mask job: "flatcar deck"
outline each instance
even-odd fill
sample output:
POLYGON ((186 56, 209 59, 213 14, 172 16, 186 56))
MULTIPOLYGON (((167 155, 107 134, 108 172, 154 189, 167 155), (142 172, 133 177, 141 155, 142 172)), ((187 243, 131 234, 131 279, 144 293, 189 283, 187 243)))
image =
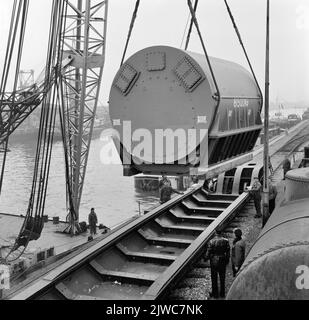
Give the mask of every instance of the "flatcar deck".
POLYGON ((184 269, 191 259, 187 259, 188 255, 197 257, 198 252, 202 253, 203 247, 218 225, 229 220, 237 210, 241 206, 246 202, 247 195, 236 196, 214 195, 208 193, 202 186, 195 190, 191 190, 183 196, 172 199, 168 206, 162 206, 140 218, 140 223, 131 226, 124 227, 119 236, 111 235, 96 245, 73 258, 70 263, 66 265, 65 270, 63 265, 56 268, 39 282, 45 283, 41 289, 37 287, 38 283, 32 284, 24 291, 16 295, 14 299, 24 298, 45 299, 141 299, 158 298, 164 294, 165 286, 161 287, 157 280, 164 277, 175 278, 184 269), (173 212, 181 212, 181 216, 173 215, 173 212), (201 203, 195 199, 202 199, 201 203), (208 203, 206 208, 204 202, 208 203), (222 197, 222 201, 217 199, 222 197))

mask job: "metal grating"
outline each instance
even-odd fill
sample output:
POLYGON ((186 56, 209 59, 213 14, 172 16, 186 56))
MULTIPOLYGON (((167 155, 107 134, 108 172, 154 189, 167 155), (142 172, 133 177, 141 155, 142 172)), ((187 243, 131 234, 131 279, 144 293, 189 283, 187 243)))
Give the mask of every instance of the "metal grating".
POLYGON ((174 70, 175 75, 182 84, 187 90, 192 91, 204 80, 203 76, 194 65, 187 57, 184 57, 177 65, 174 70))
POLYGON ((148 71, 161 71, 165 69, 166 67, 166 54, 163 52, 152 52, 146 54, 146 66, 148 71))
POLYGON ((127 64, 125 64, 122 68, 122 69, 114 85, 117 88, 125 95, 127 95, 130 91, 130 90, 136 81, 138 77, 139 73, 131 66, 127 64))

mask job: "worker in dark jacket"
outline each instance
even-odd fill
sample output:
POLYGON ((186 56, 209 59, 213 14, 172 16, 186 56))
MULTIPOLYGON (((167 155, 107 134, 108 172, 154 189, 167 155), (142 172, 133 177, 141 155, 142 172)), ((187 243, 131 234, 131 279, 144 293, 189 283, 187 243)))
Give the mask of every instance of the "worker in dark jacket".
POLYGON ((212 291, 209 296, 213 298, 218 298, 218 274, 220 281, 220 297, 223 298, 225 297, 225 283, 226 267, 229 262, 230 254, 230 248, 229 241, 223 237, 220 230, 216 230, 215 236, 208 244, 205 258, 206 262, 209 258, 210 261, 211 273, 212 291))
POLYGON ((170 184, 168 183, 165 184, 164 183, 160 190, 160 202, 161 204, 166 202, 170 200, 173 193, 182 194, 184 193, 172 188, 170 184))
POLYGON ((160 190, 163 186, 163 185, 167 184, 171 185, 171 181, 168 179, 166 175, 162 175, 162 178, 159 182, 159 188, 160 190))
POLYGON ((241 267, 245 259, 245 249, 246 245, 244 240, 242 238, 242 233, 241 229, 237 228, 234 231, 235 239, 234 237, 232 248, 232 253, 231 257, 233 276, 235 277, 237 273, 241 267))
POLYGON ((288 158, 287 156, 285 159, 286 160, 284 160, 282 165, 283 169, 283 180, 285 180, 286 173, 290 170, 291 170, 291 163, 289 159, 288 158))
POLYGON ((252 186, 250 187, 251 188, 244 191, 251 193, 250 194, 252 198, 253 198, 256 211, 256 215, 253 217, 258 218, 262 217, 261 210, 261 196, 262 186, 260 182, 259 181, 258 177, 254 177, 254 180, 252 186))
POLYGON ((90 230, 90 234, 92 238, 97 232, 96 231, 98 219, 97 220, 97 216, 94 210, 94 208, 91 208, 91 211, 88 217, 88 221, 90 230))
POLYGON ((269 215, 271 215, 275 208, 275 204, 277 195, 277 189, 275 185, 273 184, 272 183, 270 179, 269 182, 269 215))

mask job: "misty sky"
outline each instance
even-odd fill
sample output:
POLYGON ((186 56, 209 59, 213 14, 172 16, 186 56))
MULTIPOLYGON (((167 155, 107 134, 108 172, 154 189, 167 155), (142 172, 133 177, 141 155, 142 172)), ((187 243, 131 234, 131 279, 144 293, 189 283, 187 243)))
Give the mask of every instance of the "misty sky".
MULTIPOLYGON (((276 101, 309 101, 309 45, 309 0, 271 0, 271 100, 276 101)), ((153 45, 166 45, 180 47, 189 13, 186 0, 141 0, 140 10, 130 44, 127 57, 142 48, 153 45)), ((199 22, 206 46, 210 55, 234 61, 248 67, 222 0, 200 0, 198 11, 199 22)), ((266 0, 228 0, 230 4, 262 89, 264 88, 265 52, 265 24, 266 0)), ((107 104, 110 86, 114 76, 118 69, 124 46, 133 9, 135 4, 135 0, 109 0, 109 9, 106 59, 101 94, 101 102, 107 104)), ((30 0, 30 8, 22 67, 24 69, 34 69, 38 76, 44 65, 46 57, 46 50, 51 3, 51 0, 30 0)), ((0 21, 0 73, 2 67, 12 0, 1 0, 0 21)), ((194 30, 189 50, 199 52, 203 52, 196 33, 194 30)))

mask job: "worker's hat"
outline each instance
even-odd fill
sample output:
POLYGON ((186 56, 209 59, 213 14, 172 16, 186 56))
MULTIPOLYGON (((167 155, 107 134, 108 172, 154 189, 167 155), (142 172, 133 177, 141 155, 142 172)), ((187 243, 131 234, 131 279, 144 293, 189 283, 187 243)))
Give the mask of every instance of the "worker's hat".
POLYGON ((240 237, 241 235, 242 237, 242 232, 240 228, 235 228, 233 231, 235 235, 240 237))

